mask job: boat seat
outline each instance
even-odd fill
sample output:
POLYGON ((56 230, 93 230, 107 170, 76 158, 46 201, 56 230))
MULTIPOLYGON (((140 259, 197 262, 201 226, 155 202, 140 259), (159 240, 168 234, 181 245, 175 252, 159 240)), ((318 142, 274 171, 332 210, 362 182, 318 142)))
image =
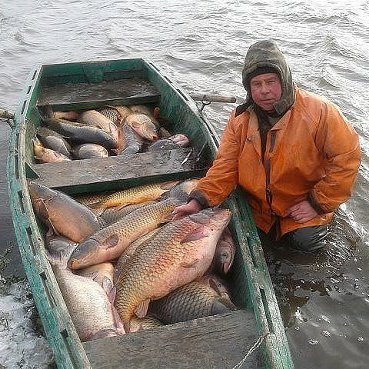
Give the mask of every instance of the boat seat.
MULTIPOLYGON (((41 89, 37 104, 38 106, 51 105, 55 111, 58 110, 68 111, 66 110, 94 109, 108 105, 121 105, 152 104, 160 102, 160 93, 150 82, 142 78, 137 77, 115 80, 104 81, 97 83, 84 83, 79 81, 64 84, 58 83, 58 79, 55 77, 49 81, 45 81, 44 85, 41 89)), ((62 81, 63 76, 59 77, 62 81)))
POLYGON ((155 181, 155 178, 160 178, 160 182, 168 180, 192 178, 203 176, 207 168, 197 161, 197 157, 190 148, 177 148, 179 149, 165 150, 158 152, 148 152, 136 154, 128 156, 113 156, 105 158, 98 158, 68 161, 57 163, 48 163, 42 164, 28 163, 27 178, 31 179, 35 182, 51 188, 59 189, 71 194, 78 193, 109 190, 118 187, 124 188, 133 185, 137 185, 137 179, 140 178, 140 184, 149 183, 155 181))
MULTIPOLYGON (((231 369, 244 359, 250 349, 258 339, 256 331, 255 318, 252 312, 241 310, 230 313, 207 317, 132 333, 122 336, 90 341, 83 343, 88 358, 91 364, 92 369, 115 369, 119 368, 132 369, 162 368, 167 369, 191 369, 195 368, 214 369, 231 369)), ((239 368, 255 369, 260 368, 260 350, 255 350, 242 364, 239 368)))

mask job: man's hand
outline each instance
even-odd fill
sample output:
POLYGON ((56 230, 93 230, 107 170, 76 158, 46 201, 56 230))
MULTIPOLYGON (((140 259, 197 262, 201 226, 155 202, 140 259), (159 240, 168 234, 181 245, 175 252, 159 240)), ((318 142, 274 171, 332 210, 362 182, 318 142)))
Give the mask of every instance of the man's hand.
POLYGON ((187 204, 178 206, 172 211, 173 216, 172 220, 180 219, 181 218, 185 216, 199 212, 202 208, 198 201, 194 199, 191 199, 187 204))
POLYGON ((287 212, 287 216, 291 217, 293 220, 299 223, 304 223, 312 219, 318 215, 318 214, 307 200, 305 200, 291 207, 287 212))

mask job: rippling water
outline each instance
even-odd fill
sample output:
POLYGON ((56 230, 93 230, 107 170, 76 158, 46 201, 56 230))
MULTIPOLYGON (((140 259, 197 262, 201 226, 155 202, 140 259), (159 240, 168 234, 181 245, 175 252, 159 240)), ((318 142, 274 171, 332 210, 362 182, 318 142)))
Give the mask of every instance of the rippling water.
MULTIPOLYGON (((236 96, 241 100, 244 95, 240 77, 244 55, 249 45, 257 40, 272 38, 276 40, 288 59, 296 81, 300 86, 325 95, 340 106, 359 134, 362 147, 362 164, 353 196, 340 210, 332 227, 333 232, 328 253, 307 259, 298 255, 274 254, 266 253, 297 369, 328 368, 368 368, 369 356, 368 217, 368 161, 369 71, 369 1, 269 0, 247 1, 184 1, 172 0, 130 1, 85 1, 68 0, 58 1, 40 0, 31 2, 18 0, 2 1, 0 8, 0 106, 14 110, 29 71, 35 64, 134 57, 150 59, 165 73, 191 93, 216 93, 236 96)), ((52 361, 46 342, 32 317, 34 308, 25 282, 11 283, 8 277, 1 280, 0 303, 0 364, 8 368, 47 368, 52 361)), ((2 255, 9 247, 11 261, 2 276, 23 275, 16 249, 6 195, 5 164, 3 159, 0 165, 0 194, 3 205, 0 211, 0 250, 2 255)), ((213 105, 205 109, 210 120, 221 133, 233 105, 213 105)), ((6 157, 6 145, 9 128, 2 124, 0 130, 2 158, 6 157)))

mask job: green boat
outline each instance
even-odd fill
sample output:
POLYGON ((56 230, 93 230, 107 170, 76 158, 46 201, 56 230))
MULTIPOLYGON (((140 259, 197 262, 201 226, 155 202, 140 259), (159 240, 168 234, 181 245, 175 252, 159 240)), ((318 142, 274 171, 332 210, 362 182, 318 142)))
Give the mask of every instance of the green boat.
POLYGON ((79 338, 49 262, 45 254, 45 230, 34 214, 27 185, 28 179, 71 195, 117 190, 148 183, 202 177, 215 157, 219 140, 216 131, 206 120, 193 99, 153 64, 141 59, 115 60, 44 65, 38 67, 30 74, 15 115, 10 140, 7 170, 10 202, 16 236, 26 274, 32 290, 34 300, 58 368, 196 368, 241 368, 292 369, 293 364, 280 313, 258 235, 248 207, 241 190, 237 189, 225 204, 232 212, 233 216, 229 227, 237 247, 234 263, 228 275, 232 299, 240 310, 124 335, 82 342, 79 338), (32 139, 41 123, 40 106, 50 106, 56 111, 78 111, 103 107, 135 104, 157 107, 170 132, 187 134, 192 148, 177 148, 160 152, 137 153, 128 159, 123 156, 40 164, 35 162, 32 139))

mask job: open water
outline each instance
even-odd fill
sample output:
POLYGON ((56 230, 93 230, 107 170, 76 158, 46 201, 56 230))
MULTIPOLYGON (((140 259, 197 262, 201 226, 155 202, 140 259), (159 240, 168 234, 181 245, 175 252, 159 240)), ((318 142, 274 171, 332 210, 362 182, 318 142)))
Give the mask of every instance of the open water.
MULTIPOLYGON (((276 40, 289 61, 295 81, 302 87, 326 96, 339 105, 359 134, 362 150, 362 163, 353 196, 339 211, 334 222, 328 252, 311 258, 283 253, 267 253, 271 274, 285 323, 288 338, 297 369, 364 369, 369 367, 369 238, 368 234, 369 128, 367 121, 369 114, 369 0, 256 0, 242 1, 216 0, 190 1, 168 0, 117 1, 43 0, 0 0, 0 106, 14 111, 29 71, 35 64, 137 57, 150 59, 165 73, 191 93, 214 93, 237 96, 241 100, 244 96, 240 75, 244 56, 249 45, 258 40, 269 38, 276 40)), ((47 368, 52 366, 52 355, 37 323, 37 316, 16 249, 8 203, 5 173, 5 162, 9 129, 5 123, 0 123, 0 171, 0 251, 1 256, 0 305, 0 368, 47 368)), ((234 105, 213 104, 205 109, 211 122, 221 132, 234 105)))

